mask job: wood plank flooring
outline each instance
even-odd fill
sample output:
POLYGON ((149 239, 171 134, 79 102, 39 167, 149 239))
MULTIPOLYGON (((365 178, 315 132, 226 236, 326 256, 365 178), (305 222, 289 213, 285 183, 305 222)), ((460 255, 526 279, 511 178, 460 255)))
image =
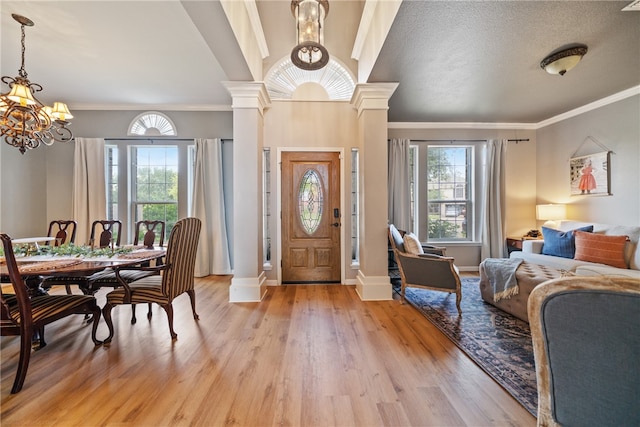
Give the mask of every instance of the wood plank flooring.
MULTIPOLYGON (((228 303, 229 276, 212 276, 196 280, 197 308, 201 320, 193 320, 186 293, 174 301, 176 341, 171 342, 164 310, 154 305, 152 321, 146 320, 146 307, 138 307, 138 324, 130 325, 130 307, 122 306, 114 308, 115 336, 110 347, 94 347, 90 339, 90 328, 83 323, 81 316, 61 320, 46 328, 47 347, 32 353, 31 362, 23 390, 16 395, 9 395, 17 367, 19 341, 14 337, 1 337, 1 422, 2 426, 223 426, 534 426, 537 420, 411 306, 397 301, 361 302, 353 286, 319 285, 269 287, 265 300, 258 303, 228 303)), ((101 319, 98 338, 107 336, 107 327, 101 319)), ((106 289, 98 293, 99 304, 103 306, 106 289)))

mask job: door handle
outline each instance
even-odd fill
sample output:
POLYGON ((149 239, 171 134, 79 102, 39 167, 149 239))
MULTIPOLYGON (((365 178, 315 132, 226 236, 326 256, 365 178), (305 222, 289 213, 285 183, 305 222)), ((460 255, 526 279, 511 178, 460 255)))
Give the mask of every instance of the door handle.
POLYGON ((334 227, 340 227, 340 223, 336 222, 334 223, 332 223, 331 226, 334 227))

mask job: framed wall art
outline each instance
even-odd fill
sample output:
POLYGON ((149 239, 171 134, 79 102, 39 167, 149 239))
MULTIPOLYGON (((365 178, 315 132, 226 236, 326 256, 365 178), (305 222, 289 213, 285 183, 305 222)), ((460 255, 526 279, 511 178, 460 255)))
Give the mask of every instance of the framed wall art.
POLYGON ((572 196, 583 195, 611 195, 610 180, 611 173, 610 164, 610 152, 606 151, 589 155, 570 158, 570 184, 572 196))

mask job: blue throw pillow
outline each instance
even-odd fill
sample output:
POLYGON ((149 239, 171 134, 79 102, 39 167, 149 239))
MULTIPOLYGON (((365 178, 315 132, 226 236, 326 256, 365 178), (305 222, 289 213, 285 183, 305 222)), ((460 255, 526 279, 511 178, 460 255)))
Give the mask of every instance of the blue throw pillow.
POLYGON ((574 233, 576 230, 588 232, 593 232, 593 225, 590 225, 566 232, 549 228, 542 226, 542 232, 544 240, 542 251, 542 254, 573 259, 575 254, 575 238, 574 233))

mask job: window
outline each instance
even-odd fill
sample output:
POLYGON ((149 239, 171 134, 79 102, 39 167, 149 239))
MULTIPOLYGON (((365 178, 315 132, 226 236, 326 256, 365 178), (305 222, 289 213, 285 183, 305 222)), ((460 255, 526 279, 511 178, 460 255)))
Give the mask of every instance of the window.
POLYGON ((116 140, 106 146, 107 196, 108 219, 120 219, 123 223, 125 231, 123 242, 132 243, 135 223, 141 220, 165 220, 165 242, 177 219, 188 216, 193 170, 193 145, 177 141, 163 141, 163 145, 156 145, 149 141, 116 140))
POLYGON ((351 151, 351 243, 352 241, 351 250, 351 260, 352 264, 359 264, 359 178, 358 180, 359 172, 359 152, 357 148, 352 148, 351 151))
POLYGON ((167 237, 178 218, 178 150, 176 146, 168 147, 149 147, 131 146, 132 167, 131 194, 132 223, 142 220, 161 220, 165 222, 167 237))
POLYGON ((473 197, 474 191, 473 168, 474 150, 473 146, 451 145, 430 145, 426 142, 412 147, 410 159, 411 163, 411 193, 415 224, 414 229, 418 231, 419 238, 423 241, 468 241, 473 240, 473 212, 474 202, 473 197))
POLYGON ((270 148, 268 147, 263 148, 263 227, 263 263, 266 268, 271 265, 271 234, 270 230, 271 212, 271 155, 270 148))

